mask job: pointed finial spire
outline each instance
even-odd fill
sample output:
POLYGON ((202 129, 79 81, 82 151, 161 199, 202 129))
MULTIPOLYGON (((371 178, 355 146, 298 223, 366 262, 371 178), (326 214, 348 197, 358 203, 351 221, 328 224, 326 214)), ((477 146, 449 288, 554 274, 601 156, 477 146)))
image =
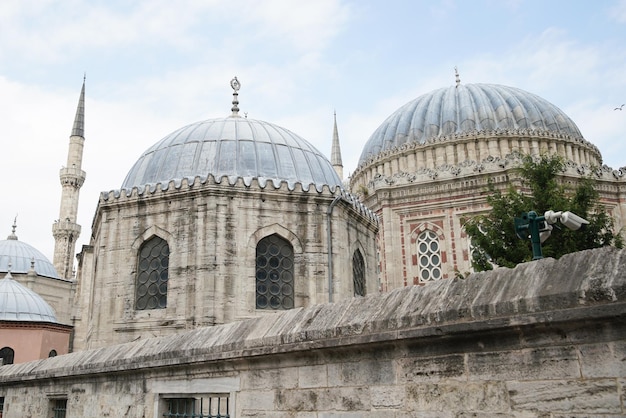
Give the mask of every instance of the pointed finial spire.
POLYGON ((458 87, 459 86, 461 82, 460 77, 458 71, 458 69, 455 65, 454 69, 455 71, 456 87, 458 87))
POLYGON ((84 137, 84 106, 85 94, 86 72, 84 75, 83 83, 78 104, 71 136, 75 136, 84 137))
POLYGON ((11 275, 12 265, 11 261, 10 259, 8 264, 7 271, 7 272, 4 278, 5 279, 9 280, 13 280, 12 273, 11 275))
POLYGON ((233 106, 231 109, 232 113, 231 117, 239 117, 238 112, 239 112, 238 103, 239 105, 238 96, 238 92, 241 86, 241 85, 236 76, 231 80, 230 84, 232 89, 234 90, 233 95, 233 100, 232 102, 233 106))
POLYGON ((18 240, 18 239, 15 233, 16 231, 17 223, 16 225, 17 216, 16 214, 12 227, 12 232, 7 238, 7 240, 18 240))
POLYGON ((331 154, 331 163, 337 174, 343 181, 343 167, 339 139, 337 125, 336 111, 334 111, 334 121, 333 134, 331 154))

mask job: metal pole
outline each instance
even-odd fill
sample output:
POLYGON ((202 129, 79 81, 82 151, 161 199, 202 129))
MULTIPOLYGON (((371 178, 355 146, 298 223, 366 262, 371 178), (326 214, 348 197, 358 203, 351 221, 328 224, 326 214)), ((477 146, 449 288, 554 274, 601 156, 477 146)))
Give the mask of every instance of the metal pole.
POLYGON ((539 227, 539 223, 545 220, 545 216, 537 216, 537 213, 533 211, 528 212, 530 235, 531 233, 531 239, 533 255, 533 260, 542 259, 543 257, 542 253, 540 236, 539 227))

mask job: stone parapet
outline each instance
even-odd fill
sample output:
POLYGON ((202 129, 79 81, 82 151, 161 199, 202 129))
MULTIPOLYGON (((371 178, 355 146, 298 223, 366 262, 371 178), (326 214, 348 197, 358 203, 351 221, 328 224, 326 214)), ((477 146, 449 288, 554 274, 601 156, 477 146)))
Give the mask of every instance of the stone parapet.
POLYGON ((563 416, 623 416, 626 343, 626 251, 605 248, 522 264, 513 269, 501 269, 421 286, 406 287, 384 294, 297 309, 253 319, 156 338, 65 355, 54 358, 0 368, 0 395, 5 397, 5 418, 22 417, 45 408, 49 398, 68 397, 68 417, 125 416, 158 417, 160 400, 174 396, 187 397, 191 393, 222 393, 232 400, 231 416, 314 417, 459 417, 463 416, 532 417, 563 416))
POLYGON ((334 348, 361 344, 391 342, 399 340, 476 332, 480 330, 504 329, 532 324, 544 324, 626 315, 626 251, 609 248, 572 253, 558 260, 548 259, 522 264, 513 269, 503 269, 473 274, 465 279, 446 280, 426 286, 413 286, 395 290, 387 294, 345 300, 335 303, 297 309, 224 325, 199 329, 168 337, 148 339, 131 343, 74 353, 57 358, 0 368, 0 383, 38 379, 44 377, 57 377, 186 364, 192 361, 218 361, 253 356, 284 353, 323 348, 334 348))

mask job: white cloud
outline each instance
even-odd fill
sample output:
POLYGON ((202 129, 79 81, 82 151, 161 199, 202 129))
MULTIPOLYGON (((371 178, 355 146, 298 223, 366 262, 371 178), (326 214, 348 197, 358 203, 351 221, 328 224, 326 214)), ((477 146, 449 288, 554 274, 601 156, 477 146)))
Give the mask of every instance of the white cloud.
MULTIPOLYGON (((337 34, 349 18, 351 12, 350 7, 336 0, 319 0, 307 2, 298 2, 296 7, 292 0, 275 0, 259 1, 249 0, 241 4, 241 8, 243 21, 240 25, 251 24, 258 24, 260 30, 255 34, 272 42, 277 42, 281 45, 290 45, 298 50, 318 50, 324 48, 337 34)), ((238 25, 236 18, 234 24, 238 25)))
POLYGON ((194 51, 200 46, 209 54, 216 48, 224 55, 235 52, 240 45, 262 44, 264 48, 273 47, 284 48, 301 53, 323 49, 338 33, 349 17, 350 9, 338 1, 328 0, 299 3, 296 8, 291 1, 277 0, 232 2, 208 1, 179 1, 152 0, 129 3, 122 9, 114 3, 95 3, 87 1, 49 1, 45 2, 11 1, 0 5, 0 27, 3 35, 0 39, 0 58, 15 55, 32 60, 56 62, 79 52, 91 53, 118 47, 126 49, 175 47, 179 51, 194 51))
POLYGON ((609 14, 609 15, 613 21, 614 20, 620 23, 626 23, 626 0, 619 0, 615 5, 615 6, 610 9, 609 14))

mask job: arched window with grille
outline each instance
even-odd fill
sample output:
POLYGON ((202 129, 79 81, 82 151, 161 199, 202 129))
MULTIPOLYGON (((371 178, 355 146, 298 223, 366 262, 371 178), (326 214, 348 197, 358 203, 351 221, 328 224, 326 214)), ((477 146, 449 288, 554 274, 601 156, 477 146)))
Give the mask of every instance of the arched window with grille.
POLYGON ((442 279, 441 256, 440 245, 438 237, 436 233, 430 230, 425 230, 419 234, 417 241, 419 276, 420 282, 430 282, 442 279))
POLYGON ((156 236, 154 236, 142 244, 139 250, 136 289, 136 310, 163 309, 167 307, 167 292, 169 257, 169 245, 166 241, 156 236))
POLYGON ((354 252, 352 261, 353 273, 353 278, 354 296, 366 296, 365 279, 365 265, 363 257, 359 249, 354 252))
POLYGON ((9 347, 3 347, 0 351, 0 365, 4 365, 13 364, 14 362, 14 355, 15 353, 13 349, 9 347))
POLYGON ((286 240, 276 234, 261 238, 256 247, 256 309, 279 310, 290 309, 294 307, 294 253, 292 245, 286 240))

